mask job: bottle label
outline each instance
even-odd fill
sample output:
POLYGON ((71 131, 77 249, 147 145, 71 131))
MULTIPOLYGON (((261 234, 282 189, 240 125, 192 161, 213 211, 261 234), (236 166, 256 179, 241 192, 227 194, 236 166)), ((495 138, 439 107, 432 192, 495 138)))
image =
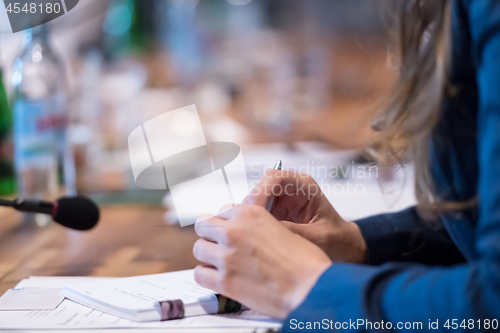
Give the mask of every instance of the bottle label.
POLYGON ((65 138, 65 131, 67 120, 62 108, 62 104, 54 99, 42 99, 40 100, 19 100, 15 102, 13 110, 14 112, 14 132, 15 162, 17 170, 22 170, 33 167, 40 168, 55 167, 57 164, 60 146, 64 144, 65 138))

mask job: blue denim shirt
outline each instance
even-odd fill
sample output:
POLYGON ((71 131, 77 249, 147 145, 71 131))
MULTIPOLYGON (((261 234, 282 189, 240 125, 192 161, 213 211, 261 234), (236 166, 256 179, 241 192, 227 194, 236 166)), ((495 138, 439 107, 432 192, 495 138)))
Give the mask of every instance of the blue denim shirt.
POLYGON ((500 0, 455 0, 452 21, 452 58, 451 81, 456 90, 455 95, 444 99, 440 120, 434 132, 430 151, 431 169, 438 194, 448 200, 459 201, 477 198, 477 207, 459 212, 442 214, 439 227, 422 220, 413 207, 398 213, 380 215, 357 221, 367 244, 369 265, 334 263, 319 279, 303 303, 288 316, 283 325, 283 332, 322 332, 336 327, 346 331, 358 332, 369 331, 383 332, 389 322, 395 331, 413 331, 403 328, 411 326, 413 330, 428 331, 431 324, 434 332, 464 331, 464 325, 472 331, 481 331, 492 325, 489 331, 498 331, 500 325, 500 0))

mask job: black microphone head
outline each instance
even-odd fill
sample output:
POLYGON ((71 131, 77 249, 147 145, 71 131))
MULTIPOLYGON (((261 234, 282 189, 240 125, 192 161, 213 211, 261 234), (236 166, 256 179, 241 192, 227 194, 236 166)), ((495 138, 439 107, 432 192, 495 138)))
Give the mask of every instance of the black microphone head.
POLYGON ((88 230, 94 227, 97 223, 99 219, 99 210, 96 204, 87 197, 79 195, 80 196, 68 197, 62 197, 56 201, 58 207, 54 207, 53 217, 54 221, 66 227, 77 230, 88 230))

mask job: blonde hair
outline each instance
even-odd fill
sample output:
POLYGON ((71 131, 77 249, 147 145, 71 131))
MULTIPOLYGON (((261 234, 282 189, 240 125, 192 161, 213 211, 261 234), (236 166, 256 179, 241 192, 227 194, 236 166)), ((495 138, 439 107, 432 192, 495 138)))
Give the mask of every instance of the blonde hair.
POLYGON ((423 217, 434 218, 440 211, 460 209, 470 206, 469 202, 465 203, 447 202, 439 198, 434 188, 429 165, 429 146, 432 133, 439 119, 444 94, 453 94, 452 88, 449 83, 449 69, 451 49, 451 3, 447 0, 400 0, 396 2, 398 15, 394 21, 397 26, 398 63, 399 76, 381 112, 371 126, 378 132, 368 145, 368 150, 380 163, 404 163, 410 160, 415 164, 415 190, 418 203, 417 208, 423 217))

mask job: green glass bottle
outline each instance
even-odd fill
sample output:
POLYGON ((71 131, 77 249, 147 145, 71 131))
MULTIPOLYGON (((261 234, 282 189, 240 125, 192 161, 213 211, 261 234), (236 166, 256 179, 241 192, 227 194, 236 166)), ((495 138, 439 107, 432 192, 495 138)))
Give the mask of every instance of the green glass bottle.
POLYGON ((157 2, 152 0, 148 1, 133 0, 133 10, 130 34, 131 36, 131 47, 132 51, 141 53, 153 50, 154 42, 156 37, 155 25, 155 21, 152 17, 151 13, 155 13, 157 2))
POLYGON ((12 157, 12 142, 11 138, 12 128, 12 115, 4 85, 2 69, 0 67, 0 196, 12 195, 15 191, 15 180, 12 157))

